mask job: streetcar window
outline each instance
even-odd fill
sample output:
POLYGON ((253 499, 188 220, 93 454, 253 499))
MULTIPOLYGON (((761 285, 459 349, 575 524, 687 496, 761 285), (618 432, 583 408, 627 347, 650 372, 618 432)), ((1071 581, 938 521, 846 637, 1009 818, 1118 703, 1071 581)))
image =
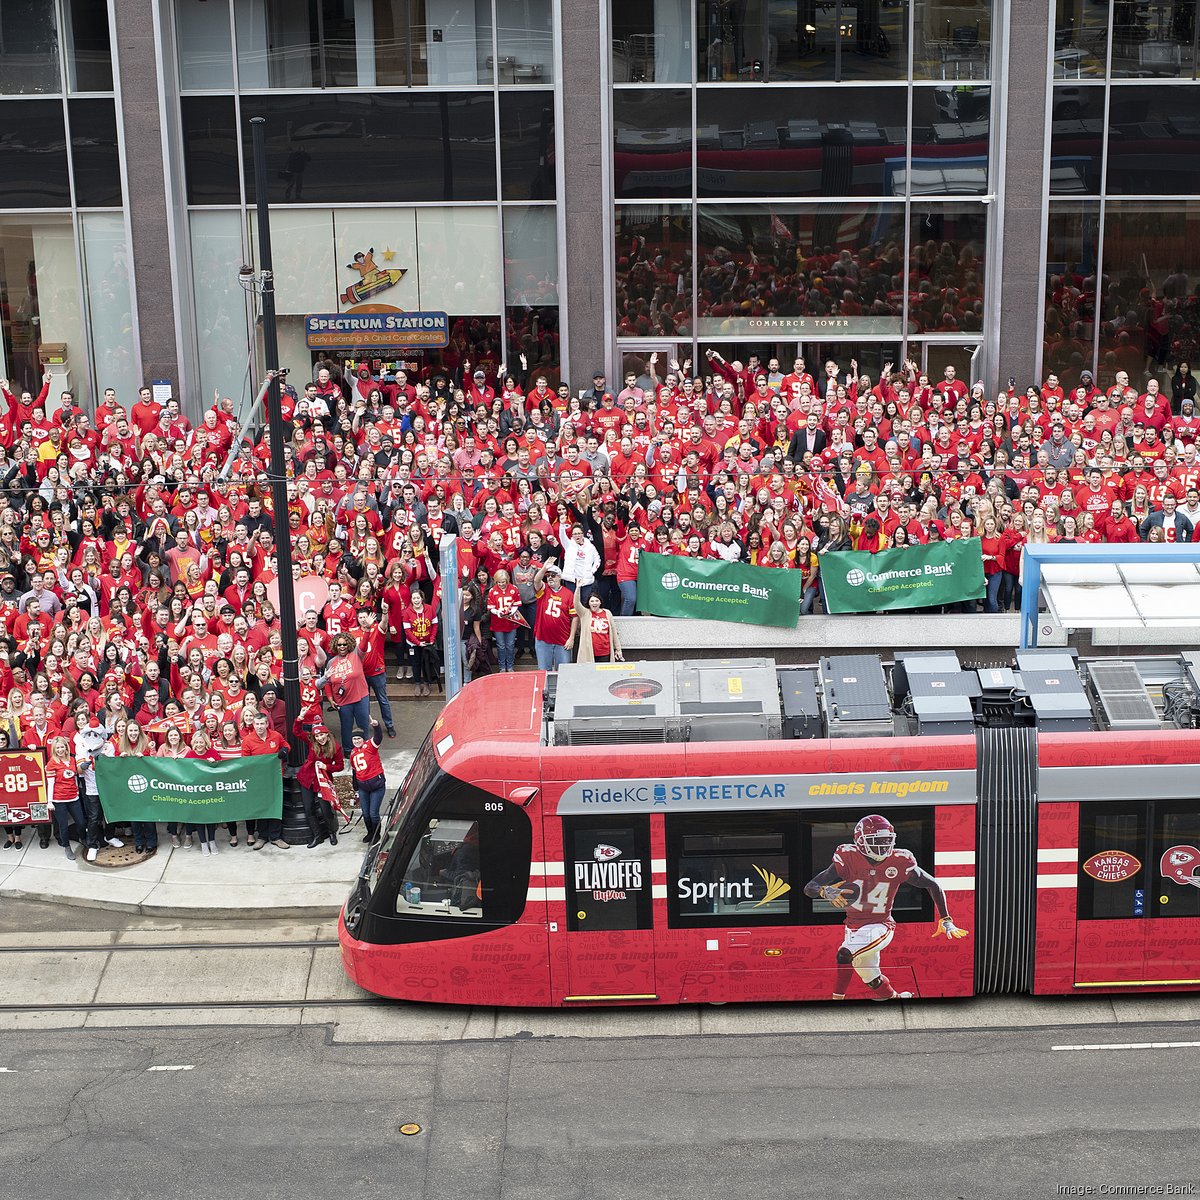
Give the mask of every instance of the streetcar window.
POLYGON ((568 891, 568 926, 573 931, 630 931, 652 928, 651 881, 648 820, 644 818, 564 820, 564 843, 568 856, 565 866, 568 891))
POLYGON ((1170 806, 1156 803, 1155 840, 1151 865, 1156 874, 1154 878, 1155 896, 1151 914, 1157 917, 1200 917, 1200 808, 1194 804, 1186 806, 1170 806))
POLYGON ((789 923, 793 918, 799 892, 794 868, 793 821, 782 815, 745 816, 723 813, 708 815, 667 818, 669 920, 672 927, 771 925, 789 923))
POLYGON ((482 919, 484 890, 481 869, 480 822, 469 817, 449 814, 430 819, 413 852, 401 880, 396 899, 397 914, 482 919))
MULTIPOLYGON (((864 813, 840 811, 802 814, 801 843, 804 868, 801 886, 831 866, 834 854, 840 845, 853 844, 855 824, 864 813)), ((887 817, 896 829, 896 848, 911 851, 921 869, 936 875, 933 862, 933 810, 888 810, 887 817)), ((891 918, 898 923, 932 920, 933 908, 928 891, 907 885, 898 888, 881 892, 875 904, 888 903, 891 918)), ((845 919, 846 911, 821 898, 802 897, 801 919, 808 923, 838 923, 845 919)), ((863 905, 870 903, 869 895, 862 898, 863 905)))
POLYGON ((381 821, 382 831, 380 839, 371 852, 366 882, 368 891, 373 891, 383 870, 390 858, 394 842, 416 797, 425 793, 437 771, 437 764, 431 743, 431 738, 427 736, 403 781, 393 796, 392 800, 381 821))
POLYGON ((1078 897, 1078 915, 1081 920, 1105 920, 1139 918, 1146 914, 1147 873, 1145 867, 1149 852, 1147 845, 1147 821, 1150 806, 1142 803, 1080 805, 1080 822, 1078 897))

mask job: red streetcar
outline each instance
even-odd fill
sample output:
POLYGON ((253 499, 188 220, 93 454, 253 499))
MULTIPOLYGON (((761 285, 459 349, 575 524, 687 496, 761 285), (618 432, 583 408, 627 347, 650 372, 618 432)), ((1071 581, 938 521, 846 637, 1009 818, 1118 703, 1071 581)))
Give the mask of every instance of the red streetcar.
POLYGON ((368 991, 390 997, 468 1005, 577 1006, 964 996, 987 992, 1065 993, 1190 990, 1200 987, 1200 729, 1200 657, 1084 663, 1062 652, 1021 652, 1015 667, 964 669, 951 654, 905 655, 888 667, 871 654, 825 659, 815 669, 778 669, 768 660, 581 665, 478 679, 446 706, 397 792, 343 911, 339 931, 347 975, 368 991))

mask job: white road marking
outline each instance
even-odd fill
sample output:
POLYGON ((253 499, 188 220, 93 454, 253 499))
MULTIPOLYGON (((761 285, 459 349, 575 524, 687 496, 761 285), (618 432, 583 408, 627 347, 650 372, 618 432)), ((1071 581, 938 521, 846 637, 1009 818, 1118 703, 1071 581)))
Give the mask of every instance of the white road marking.
POLYGON ((160 1072, 189 1071, 195 1068, 193 1064, 183 1065, 175 1064, 177 1065, 157 1065, 146 1068, 147 1072, 160 1072))
POLYGON ((1173 1042, 1099 1044, 1059 1045, 1050 1047, 1054 1051, 1107 1051, 1160 1049, 1171 1048, 1191 1048, 1200 1047, 1200 1041, 1178 1041, 1173 1042))
POLYGON ((16 1073, 15 1071, 9 1068, 5 1067, 0 1067, 0 1073, 16 1073))

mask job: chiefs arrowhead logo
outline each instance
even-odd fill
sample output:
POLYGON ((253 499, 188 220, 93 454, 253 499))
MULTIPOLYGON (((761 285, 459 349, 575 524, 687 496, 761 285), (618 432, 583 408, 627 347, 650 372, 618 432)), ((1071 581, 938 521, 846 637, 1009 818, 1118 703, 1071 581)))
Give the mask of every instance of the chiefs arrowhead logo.
POLYGON ((608 861, 621 856, 621 851, 617 848, 611 845, 605 844, 598 844, 594 850, 594 858, 598 861, 608 861))

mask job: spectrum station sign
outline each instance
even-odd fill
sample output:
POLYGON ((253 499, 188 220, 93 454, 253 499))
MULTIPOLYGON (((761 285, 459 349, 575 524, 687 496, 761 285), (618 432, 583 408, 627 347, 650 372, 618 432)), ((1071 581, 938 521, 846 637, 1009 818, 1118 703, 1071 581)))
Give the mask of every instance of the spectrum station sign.
POLYGON ((449 341, 449 318, 446 312, 430 311, 406 312, 344 313, 310 314, 305 316, 305 334, 307 347, 315 349, 412 349, 445 347, 449 341))

